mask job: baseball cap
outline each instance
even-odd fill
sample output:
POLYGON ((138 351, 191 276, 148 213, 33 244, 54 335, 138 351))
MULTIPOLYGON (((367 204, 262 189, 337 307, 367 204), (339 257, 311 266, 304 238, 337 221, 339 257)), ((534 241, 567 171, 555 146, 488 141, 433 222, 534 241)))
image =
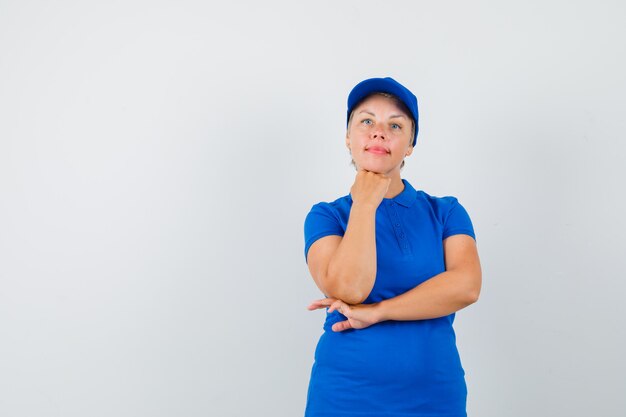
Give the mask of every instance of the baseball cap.
POLYGON ((355 106, 368 96, 374 93, 382 92, 391 94, 399 99, 409 110, 415 124, 415 129, 413 143, 415 147, 418 131, 418 105, 416 96, 408 89, 389 76, 384 78, 372 78, 364 80, 359 83, 353 88, 348 97, 347 106, 347 124, 351 113, 355 106))

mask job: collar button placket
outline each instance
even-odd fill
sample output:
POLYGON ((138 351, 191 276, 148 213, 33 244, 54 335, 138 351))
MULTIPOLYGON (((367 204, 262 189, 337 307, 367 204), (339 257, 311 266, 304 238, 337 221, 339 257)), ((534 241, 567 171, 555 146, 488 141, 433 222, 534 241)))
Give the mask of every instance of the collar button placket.
POLYGON ((401 251, 405 255, 411 255, 411 252, 407 238, 402 226, 402 222, 400 220, 398 212, 398 207, 392 200, 387 206, 388 210, 387 210, 391 220, 395 227, 393 229, 401 251))

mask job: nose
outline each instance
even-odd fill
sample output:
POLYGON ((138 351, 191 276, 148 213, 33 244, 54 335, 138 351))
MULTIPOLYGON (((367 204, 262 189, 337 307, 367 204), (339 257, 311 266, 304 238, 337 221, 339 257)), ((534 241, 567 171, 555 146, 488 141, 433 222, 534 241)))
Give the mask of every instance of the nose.
POLYGON ((385 135, 382 129, 378 128, 377 128, 373 130, 371 134, 372 135, 372 139, 378 139, 385 140, 385 135))

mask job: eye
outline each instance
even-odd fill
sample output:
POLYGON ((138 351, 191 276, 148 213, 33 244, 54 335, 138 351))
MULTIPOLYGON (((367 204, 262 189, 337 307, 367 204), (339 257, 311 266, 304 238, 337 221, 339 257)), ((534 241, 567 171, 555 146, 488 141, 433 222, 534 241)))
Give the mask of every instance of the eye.
POLYGON ((391 124, 392 129, 396 129, 398 130, 402 129, 402 126, 398 124, 394 123, 391 124))
POLYGON ((371 119, 365 119, 360 122, 367 125, 373 124, 372 123, 371 119))

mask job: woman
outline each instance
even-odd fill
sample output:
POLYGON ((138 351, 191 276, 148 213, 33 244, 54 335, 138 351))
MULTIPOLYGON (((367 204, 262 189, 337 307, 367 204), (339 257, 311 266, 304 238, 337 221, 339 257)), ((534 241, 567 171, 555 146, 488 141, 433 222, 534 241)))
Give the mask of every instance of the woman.
POLYGON ((466 417, 466 384, 452 326, 455 312, 477 301, 481 284, 481 271, 472 223, 466 211, 454 196, 435 197, 413 187, 400 173, 405 157, 413 153, 418 131, 418 110, 416 97, 406 88, 391 78, 372 78, 357 84, 348 97, 346 144, 357 172, 350 194, 329 203, 323 202, 314 205, 305 220, 305 257, 313 279, 326 298, 314 301, 308 309, 328 308, 323 331, 316 348, 307 397, 305 417, 436 417, 466 417))

